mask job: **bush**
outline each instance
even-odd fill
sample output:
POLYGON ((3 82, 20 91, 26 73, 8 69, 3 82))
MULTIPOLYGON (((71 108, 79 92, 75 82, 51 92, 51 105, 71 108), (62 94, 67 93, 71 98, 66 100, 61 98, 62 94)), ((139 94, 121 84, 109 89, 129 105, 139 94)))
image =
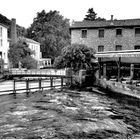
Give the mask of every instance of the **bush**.
POLYGON ((60 56, 55 59, 54 66, 57 68, 63 68, 67 67, 71 68, 75 71, 77 71, 81 69, 93 68, 91 69, 93 69, 95 65, 93 64, 95 64, 94 59, 95 61, 95 55, 94 57, 95 52, 93 48, 87 47, 86 45, 80 44, 72 44, 72 45, 65 47, 62 49, 61 56, 60 56))
POLYGON ((21 62, 22 64, 23 69, 24 68, 31 69, 36 69, 37 67, 37 61, 30 56, 26 56, 28 57, 23 58, 21 62))

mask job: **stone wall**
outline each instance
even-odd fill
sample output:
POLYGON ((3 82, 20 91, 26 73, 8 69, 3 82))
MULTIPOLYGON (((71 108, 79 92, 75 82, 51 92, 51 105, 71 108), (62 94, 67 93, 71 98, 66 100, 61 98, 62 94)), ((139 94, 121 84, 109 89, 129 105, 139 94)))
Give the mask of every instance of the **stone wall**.
POLYGON ((96 52, 98 51, 98 47, 99 45, 103 45, 104 47, 104 51, 115 51, 115 46, 118 45, 122 45, 122 50, 133 50, 135 45, 140 45, 140 38, 135 36, 135 28, 122 28, 122 36, 116 36, 116 28, 112 28, 114 29, 104 29, 104 38, 99 38, 98 35, 98 29, 88 29, 87 32, 87 38, 81 38, 81 29, 72 29, 71 32, 71 43, 77 43, 84 44, 90 47, 93 47, 96 51, 96 52))

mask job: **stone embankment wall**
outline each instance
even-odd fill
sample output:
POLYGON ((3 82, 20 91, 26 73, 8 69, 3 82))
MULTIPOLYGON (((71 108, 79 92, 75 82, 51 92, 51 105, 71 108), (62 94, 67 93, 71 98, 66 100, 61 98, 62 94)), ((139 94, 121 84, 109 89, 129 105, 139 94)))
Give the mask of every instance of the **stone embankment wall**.
POLYGON ((115 92, 117 93, 126 95, 140 99, 140 87, 134 86, 136 85, 124 84, 120 82, 116 82, 108 81, 104 79, 100 79, 99 81, 98 79, 99 86, 103 87, 103 88, 114 92, 111 93, 115 92))

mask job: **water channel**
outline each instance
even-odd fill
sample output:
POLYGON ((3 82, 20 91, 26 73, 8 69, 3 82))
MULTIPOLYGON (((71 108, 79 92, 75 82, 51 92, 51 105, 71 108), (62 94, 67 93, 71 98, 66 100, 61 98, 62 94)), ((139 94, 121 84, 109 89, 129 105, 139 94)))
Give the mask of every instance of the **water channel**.
POLYGON ((140 100, 124 96, 112 94, 106 95, 97 94, 93 92, 86 91, 62 90, 55 90, 42 91, 26 94, 27 93, 18 94, 4 95, 0 96, 0 139, 16 138, 21 139, 25 138, 27 139, 56 138, 87 138, 97 139, 105 138, 103 139, 114 138, 140 138, 140 100))

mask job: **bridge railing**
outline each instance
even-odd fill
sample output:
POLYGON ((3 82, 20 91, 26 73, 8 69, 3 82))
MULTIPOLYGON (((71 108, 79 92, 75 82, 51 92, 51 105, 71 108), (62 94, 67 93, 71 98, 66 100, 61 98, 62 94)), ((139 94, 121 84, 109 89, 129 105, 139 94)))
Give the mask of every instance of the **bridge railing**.
POLYGON ((22 75, 66 75, 66 70, 64 69, 56 70, 58 69, 33 69, 29 70, 23 69, 11 69, 9 70, 11 74, 16 75, 20 74, 20 75, 24 74, 22 75))
POLYGON ((71 85, 72 83, 72 77, 60 76, 49 76, 45 78, 28 79, 16 80, 12 80, 10 84, 5 87, 7 88, 5 88, 0 85, 0 95, 4 94, 8 93, 7 94, 11 93, 22 92, 22 93, 25 92, 27 93, 37 91, 48 89, 57 88, 62 88, 68 86, 70 82, 67 82, 68 80, 71 81, 71 85))

